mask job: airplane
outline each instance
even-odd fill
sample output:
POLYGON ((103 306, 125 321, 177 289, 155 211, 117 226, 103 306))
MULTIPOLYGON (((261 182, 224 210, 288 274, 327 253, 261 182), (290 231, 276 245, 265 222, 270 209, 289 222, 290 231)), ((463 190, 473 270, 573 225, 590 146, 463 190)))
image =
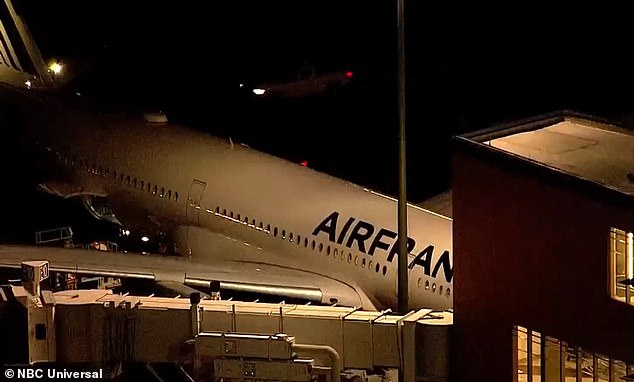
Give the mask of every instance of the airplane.
MULTIPOLYGON (((168 121, 166 116, 153 114, 136 119, 114 113, 97 115, 57 96, 54 75, 47 68, 19 13, 3 13, 2 28, 17 31, 11 41, 6 34, 0 50, 4 59, 0 63, 0 121, 2 141, 17 148, 34 168, 20 171, 42 170, 46 177, 38 181, 39 189, 50 194, 79 200, 94 217, 155 235, 167 232, 173 256, 93 252, 89 250, 6 245, 0 246, 0 267, 19 268, 22 261, 47 259, 51 271, 101 275, 144 280, 186 288, 207 286, 219 282, 221 289, 305 299, 319 303, 353 306, 368 310, 397 308, 397 201, 390 197, 298 164, 168 121)), ((408 204, 409 298, 411 308, 450 309, 453 302, 452 219, 408 204)), ((13 9, 11 0, 1 0, 0 4, 13 9)))
POLYGON ((347 85, 351 80, 354 75, 352 71, 344 71, 322 74, 316 74, 314 67, 303 67, 298 72, 297 80, 288 82, 264 84, 256 86, 251 90, 254 95, 261 97, 301 98, 311 95, 323 93, 341 86, 347 85))

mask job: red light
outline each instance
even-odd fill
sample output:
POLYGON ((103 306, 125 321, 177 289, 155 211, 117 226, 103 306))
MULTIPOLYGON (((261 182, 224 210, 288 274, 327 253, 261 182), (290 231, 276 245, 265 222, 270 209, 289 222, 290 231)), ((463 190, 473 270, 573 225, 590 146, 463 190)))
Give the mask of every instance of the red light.
POLYGON ((349 71, 348 70, 345 74, 345 75, 347 78, 351 78, 353 76, 353 72, 349 71))
POLYGON ((301 162, 300 163, 301 166, 307 167, 307 163, 309 163, 305 160, 301 162))

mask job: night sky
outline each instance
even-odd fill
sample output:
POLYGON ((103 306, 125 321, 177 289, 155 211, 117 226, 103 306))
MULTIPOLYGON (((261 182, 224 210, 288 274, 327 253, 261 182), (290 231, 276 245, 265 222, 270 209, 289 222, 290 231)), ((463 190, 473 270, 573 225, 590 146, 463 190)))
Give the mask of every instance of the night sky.
MULTIPOLYGON (((211 2, 121 1, 67 1, 43 2, 26 0, 25 9, 30 26, 45 56, 83 63, 75 68, 79 80, 72 84, 100 101, 104 108, 129 110, 164 109, 170 119, 219 135, 243 141, 254 147, 298 162, 306 159, 311 167, 393 195, 397 194, 396 1, 215 1, 211 2), (318 71, 352 70, 355 74, 350 86, 333 94, 290 101, 264 101, 240 92, 237 84, 263 82, 289 77, 303 64, 314 65, 318 71)), ((630 112, 633 60, 632 8, 548 3, 506 5, 486 3, 468 4, 453 2, 435 3, 409 0, 406 6, 407 104, 409 199, 415 202, 451 187, 450 140, 452 135, 564 108, 617 119, 630 112)))

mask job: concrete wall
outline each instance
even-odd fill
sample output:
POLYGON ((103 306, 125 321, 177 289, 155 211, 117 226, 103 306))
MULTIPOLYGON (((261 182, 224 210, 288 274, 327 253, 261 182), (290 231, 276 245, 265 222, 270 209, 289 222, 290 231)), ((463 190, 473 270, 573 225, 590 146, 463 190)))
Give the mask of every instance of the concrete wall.
POLYGON ((453 165, 454 261, 454 283, 455 341, 452 367, 456 381, 513 381, 513 367, 512 326, 518 324, 596 352, 634 363, 634 354, 631 350, 634 343, 634 307, 611 299, 609 295, 609 227, 634 230, 634 199, 580 180, 552 172, 502 154, 489 152, 465 142, 456 142, 453 165))

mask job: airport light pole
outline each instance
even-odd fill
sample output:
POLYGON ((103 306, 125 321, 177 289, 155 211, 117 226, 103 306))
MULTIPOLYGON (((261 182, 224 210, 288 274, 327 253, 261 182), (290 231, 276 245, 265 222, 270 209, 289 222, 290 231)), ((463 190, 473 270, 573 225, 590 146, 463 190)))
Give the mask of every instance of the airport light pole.
POLYGON ((398 104, 399 126, 399 185, 398 208, 398 308, 399 314, 406 314, 409 308, 408 295, 408 259, 407 240, 408 236, 407 229, 407 203, 406 180, 406 153, 405 82, 404 26, 404 0, 397 0, 397 23, 398 57, 398 104))

